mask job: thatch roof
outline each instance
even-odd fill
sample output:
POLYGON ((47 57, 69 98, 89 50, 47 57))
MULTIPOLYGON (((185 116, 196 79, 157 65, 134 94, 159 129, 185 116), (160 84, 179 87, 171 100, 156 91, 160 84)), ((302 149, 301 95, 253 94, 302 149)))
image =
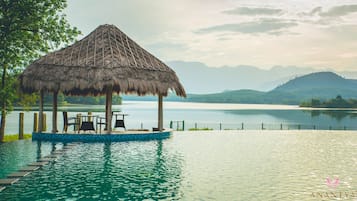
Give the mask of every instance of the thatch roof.
POLYGON ((31 92, 43 90, 49 92, 56 91, 60 91, 68 95, 100 95, 105 94, 108 87, 113 87, 113 91, 119 93, 134 93, 140 95, 150 94, 167 96, 168 90, 174 90, 178 96, 186 96, 184 88, 180 83, 176 73, 161 61, 145 50, 116 27, 113 25, 101 25, 86 37, 70 46, 48 54, 37 60, 27 67, 20 77, 22 89, 26 92, 31 92))

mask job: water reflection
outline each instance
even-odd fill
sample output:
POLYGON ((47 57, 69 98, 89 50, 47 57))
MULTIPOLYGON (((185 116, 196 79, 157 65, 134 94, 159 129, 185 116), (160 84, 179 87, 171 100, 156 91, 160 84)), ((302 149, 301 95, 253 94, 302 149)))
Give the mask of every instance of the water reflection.
POLYGON ((112 177, 107 176, 111 174, 113 167, 111 152, 111 143, 109 142, 107 142, 103 144, 103 166, 101 174, 100 172, 100 177, 102 178, 106 178, 106 180, 105 185, 101 185, 100 187, 102 192, 110 192, 110 190, 113 187, 112 182, 113 184, 112 177))
MULTIPOLYGON (((228 114, 232 114, 238 117, 246 117, 248 120, 250 116, 254 117, 254 121, 249 123, 253 123, 260 124, 258 123, 282 124, 288 124, 305 125, 316 126, 316 128, 321 129, 336 128, 357 129, 355 122, 357 117, 357 113, 352 110, 231 110, 227 111, 224 111, 228 114)), ((247 121, 241 121, 246 122, 247 121)))
POLYGON ((355 111, 343 110, 303 110, 303 112, 308 113, 310 113, 312 118, 316 117, 318 117, 321 115, 326 115, 331 117, 332 118, 338 120, 336 121, 341 121, 345 118, 353 118, 353 119, 357 118, 357 113, 353 112, 355 111))
POLYGON ((37 141, 37 153, 36 151, 37 155, 36 160, 40 159, 41 157, 42 150, 41 149, 42 145, 41 147, 42 143, 41 141, 37 141))

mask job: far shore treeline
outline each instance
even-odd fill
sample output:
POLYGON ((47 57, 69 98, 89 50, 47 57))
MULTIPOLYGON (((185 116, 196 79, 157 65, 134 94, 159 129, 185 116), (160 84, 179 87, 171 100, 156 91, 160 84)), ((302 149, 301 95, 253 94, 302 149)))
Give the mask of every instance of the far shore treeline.
MULTIPOLYGON (((74 104, 95 105, 105 105, 105 100, 106 102, 105 96, 66 96, 59 92, 58 97, 58 104, 64 106, 62 105, 74 104)), ((113 104, 118 105, 122 104, 122 99, 120 95, 113 95, 112 100, 113 104)), ((54 103, 53 102, 53 96, 51 95, 45 95, 44 98, 44 102, 46 105, 54 103)), ((19 99, 15 102, 15 106, 23 106, 24 104, 20 102, 24 100, 19 99)), ((30 106, 36 106, 38 103, 38 97, 35 98, 35 99, 30 106)))
POLYGON ((302 102, 299 106, 302 107, 322 108, 357 108, 357 99, 350 99, 346 100, 341 97, 343 96, 338 95, 336 98, 327 100, 325 101, 318 99, 312 99, 309 101, 302 102))

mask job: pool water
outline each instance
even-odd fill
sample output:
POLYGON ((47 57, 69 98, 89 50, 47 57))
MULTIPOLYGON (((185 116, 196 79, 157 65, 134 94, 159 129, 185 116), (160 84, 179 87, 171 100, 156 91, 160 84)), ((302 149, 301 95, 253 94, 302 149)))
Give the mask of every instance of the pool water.
MULTIPOLYGON (((177 132, 169 139, 161 141, 102 143, 82 143, 72 148, 57 160, 21 180, 17 183, 0 193, 0 200, 243 200, 354 200, 353 191, 357 196, 357 133, 350 131, 225 131, 199 132, 177 132), (332 193, 336 194, 342 192, 349 193, 349 197, 336 198, 326 197, 332 193), (326 182, 327 176, 333 180, 338 179, 339 183, 334 186, 326 182)), ((48 148, 52 146, 40 144, 48 148)), ((36 152, 32 148, 29 152, 36 152)))

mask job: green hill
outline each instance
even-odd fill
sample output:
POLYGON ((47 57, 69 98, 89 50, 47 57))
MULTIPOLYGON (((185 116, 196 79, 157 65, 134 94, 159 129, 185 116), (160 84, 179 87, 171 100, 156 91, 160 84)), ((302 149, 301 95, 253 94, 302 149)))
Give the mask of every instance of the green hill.
POLYGON ((339 95, 346 99, 353 98, 357 98, 357 80, 346 79, 332 72, 319 72, 301 76, 289 81, 268 92, 263 92, 251 90, 244 90, 228 91, 220 93, 200 95, 189 95, 186 101, 197 102, 230 103, 254 103, 277 104, 298 104, 304 101, 310 100, 313 98, 324 100, 334 98, 339 95))
POLYGON ((357 98, 357 81, 355 80, 346 79, 334 73, 330 72, 320 72, 318 73, 314 73, 299 77, 292 80, 278 87, 273 90, 275 92, 287 93, 296 95, 300 99, 309 99, 314 98, 327 99, 337 97, 335 96, 340 95, 345 98, 357 98))

